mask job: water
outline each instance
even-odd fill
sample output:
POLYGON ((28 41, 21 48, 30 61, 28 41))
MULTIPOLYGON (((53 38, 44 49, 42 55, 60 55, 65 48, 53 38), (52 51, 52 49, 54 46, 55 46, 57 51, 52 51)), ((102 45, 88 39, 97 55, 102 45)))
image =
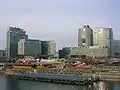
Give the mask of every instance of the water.
POLYGON ((22 80, 17 80, 13 79, 10 77, 0 76, 0 90, 120 90, 120 82, 104 82, 94 83, 94 85, 90 86, 91 85, 87 86, 77 86, 71 85, 55 84, 49 83, 37 82, 22 80))

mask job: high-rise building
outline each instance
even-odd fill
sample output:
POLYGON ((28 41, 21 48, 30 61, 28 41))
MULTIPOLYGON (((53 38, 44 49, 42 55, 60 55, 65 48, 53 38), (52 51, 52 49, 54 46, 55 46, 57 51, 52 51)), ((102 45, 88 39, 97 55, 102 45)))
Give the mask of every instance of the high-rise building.
POLYGON ((113 43, 113 32, 112 28, 97 28, 93 35, 93 41, 94 45, 103 46, 108 46, 109 47, 111 56, 114 56, 113 43))
POLYGON ((22 56, 20 55, 25 56, 33 56, 34 57, 38 55, 41 55, 41 42, 38 40, 30 39, 24 40, 26 39, 21 39, 18 43, 18 55, 22 56))
POLYGON ((26 33, 23 29, 14 27, 9 27, 7 32, 6 35, 6 57, 9 58, 13 58, 17 57, 18 49, 18 43, 20 39, 28 39, 28 35, 26 35, 26 33))
POLYGON ((85 25, 81 28, 78 28, 78 46, 92 46, 93 44, 93 31, 90 27, 89 25, 85 25))
POLYGON ((52 40, 48 41, 41 41, 42 49, 42 54, 43 56, 47 56, 50 57, 48 56, 53 57, 56 55, 56 45, 54 41, 52 40))

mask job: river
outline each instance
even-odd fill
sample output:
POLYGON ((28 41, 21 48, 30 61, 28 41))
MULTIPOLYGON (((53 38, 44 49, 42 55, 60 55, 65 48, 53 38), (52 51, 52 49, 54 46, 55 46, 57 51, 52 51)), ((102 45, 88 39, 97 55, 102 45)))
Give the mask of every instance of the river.
POLYGON ((10 77, 2 76, 0 76, 0 90, 120 90, 120 82, 104 82, 94 83, 94 85, 84 86, 66 85, 60 84, 45 83, 41 82, 37 82, 22 80, 16 80, 10 77))

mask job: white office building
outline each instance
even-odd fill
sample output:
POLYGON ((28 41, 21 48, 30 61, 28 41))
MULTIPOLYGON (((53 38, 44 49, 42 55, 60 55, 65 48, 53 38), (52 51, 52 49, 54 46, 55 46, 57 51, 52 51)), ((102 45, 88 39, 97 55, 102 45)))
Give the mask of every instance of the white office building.
POLYGON ((112 28, 96 28, 93 34, 93 45, 103 46, 107 46, 109 48, 110 52, 110 56, 113 57, 114 57, 114 53, 113 42, 113 32, 112 28))

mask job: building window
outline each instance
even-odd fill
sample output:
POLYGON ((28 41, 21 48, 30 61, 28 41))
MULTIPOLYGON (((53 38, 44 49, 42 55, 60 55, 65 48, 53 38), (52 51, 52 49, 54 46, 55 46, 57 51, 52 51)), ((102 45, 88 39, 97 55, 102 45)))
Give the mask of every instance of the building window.
POLYGON ((86 43, 86 40, 84 39, 82 39, 82 43, 86 43))

